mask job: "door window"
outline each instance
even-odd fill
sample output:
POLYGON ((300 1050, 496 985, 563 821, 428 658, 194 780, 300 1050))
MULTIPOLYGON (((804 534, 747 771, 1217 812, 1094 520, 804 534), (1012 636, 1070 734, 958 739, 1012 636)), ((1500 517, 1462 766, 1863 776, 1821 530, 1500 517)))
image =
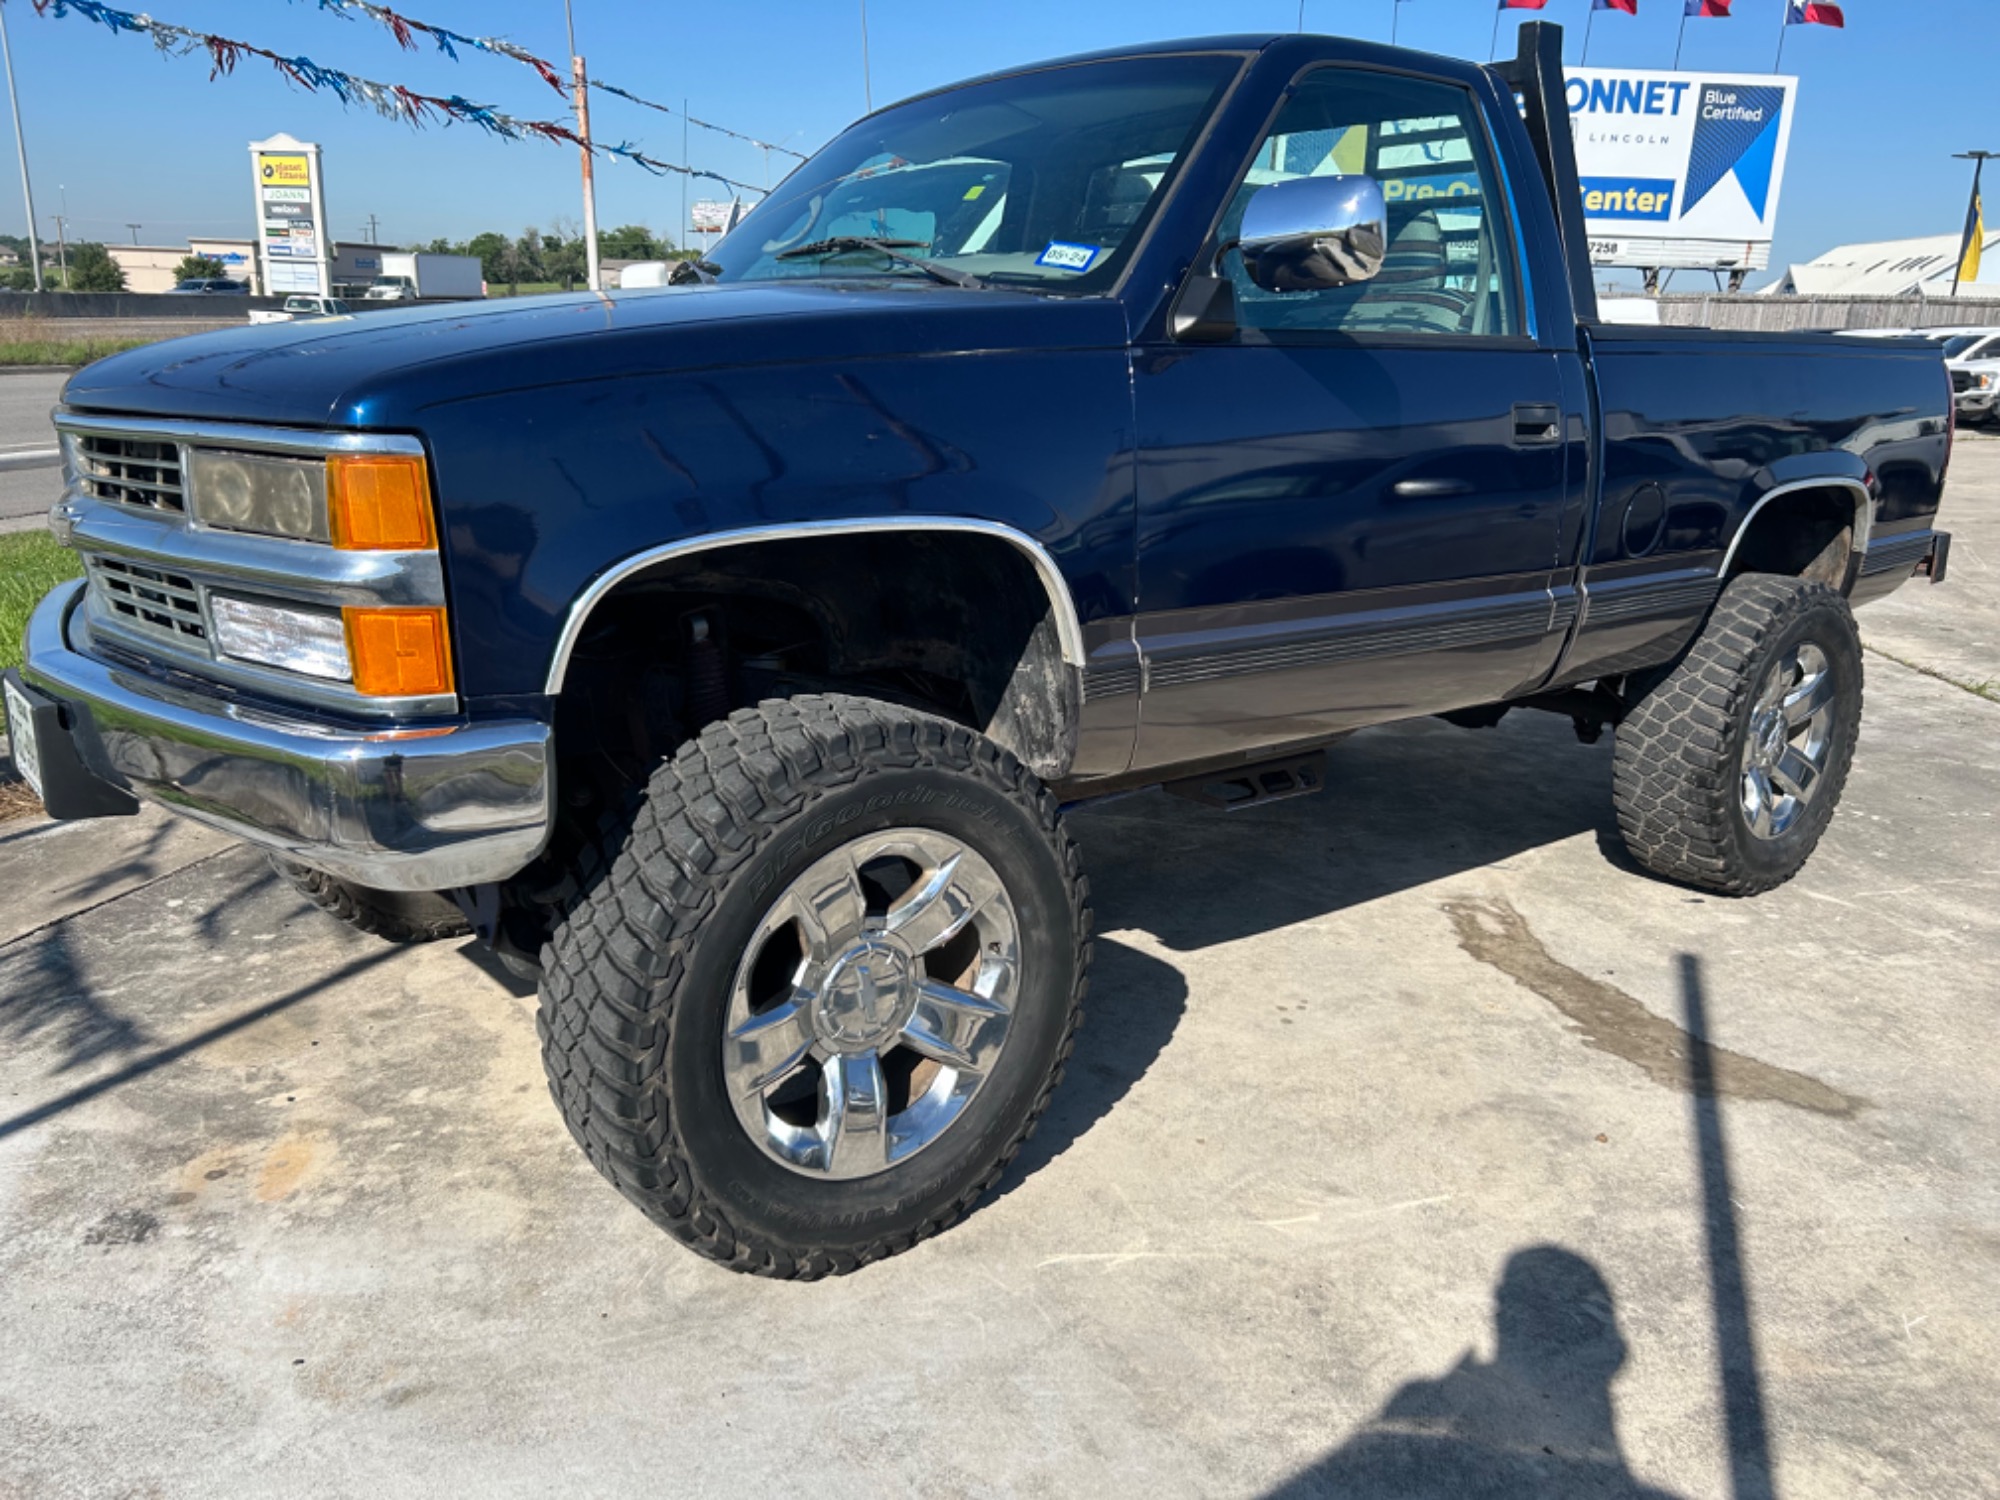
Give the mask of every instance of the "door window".
POLYGON ((1224 241, 1237 236, 1249 199, 1267 185, 1307 176, 1366 174, 1381 184, 1387 208, 1388 251, 1382 270, 1370 282, 1324 291, 1273 293, 1254 286, 1233 254, 1224 263, 1234 282, 1239 326, 1271 333, 1332 333, 1357 337, 1506 336, 1522 334, 1516 253, 1476 100, 1455 84, 1331 67, 1309 74, 1286 105, 1256 153, 1221 227, 1224 241))

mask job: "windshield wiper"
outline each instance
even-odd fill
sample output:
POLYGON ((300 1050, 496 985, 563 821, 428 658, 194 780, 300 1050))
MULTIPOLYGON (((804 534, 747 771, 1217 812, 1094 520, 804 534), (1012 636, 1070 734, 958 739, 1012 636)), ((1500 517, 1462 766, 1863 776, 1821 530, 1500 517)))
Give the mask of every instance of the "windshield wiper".
POLYGON ((723 267, 703 259, 690 260, 677 260, 667 276, 667 285, 677 285, 693 283, 702 284, 714 284, 723 267))
POLYGON ((884 239, 856 236, 835 236, 781 251, 774 258, 779 260, 817 256, 822 257, 868 251, 882 254, 892 261, 912 266, 944 284, 976 289, 983 287, 985 283, 978 277, 905 252, 909 248, 926 248, 925 242, 907 239, 884 239))

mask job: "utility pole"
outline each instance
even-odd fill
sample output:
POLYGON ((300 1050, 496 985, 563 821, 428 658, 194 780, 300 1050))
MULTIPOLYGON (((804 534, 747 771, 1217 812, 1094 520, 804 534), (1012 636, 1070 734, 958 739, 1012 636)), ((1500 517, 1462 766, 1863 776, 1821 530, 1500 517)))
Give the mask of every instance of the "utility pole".
POLYGON ((367 217, 367 243, 371 245, 377 243, 378 227, 378 216, 372 213, 367 217))
POLYGON ((1955 266, 1951 296, 1957 298, 1961 278, 1968 255, 1976 257, 1983 252, 1984 226, 1981 198, 1981 179, 1986 161, 2000 156, 2000 152, 1977 150, 1954 154, 1954 159, 1969 159, 1975 162, 1975 172, 1971 198, 1968 209, 1965 234, 1955 266), (1967 243, 1976 239, 1978 244, 1967 243))
POLYGON ((66 257, 66 226, 65 215, 60 213, 53 215, 58 231, 59 266, 64 291, 69 288, 66 257))
POLYGON ((871 77, 867 20, 866 0, 860 0, 861 39, 862 43, 864 71, 864 96, 867 112, 872 114, 872 81, 871 77))
POLYGON ((580 151, 587 264, 587 283, 591 291, 602 291, 599 247, 594 190, 594 153, 591 145, 587 93, 587 73, 584 59, 576 48, 571 0, 563 0, 573 70, 574 102, 581 145, 580 151))
POLYGON ((132 242, 135 247, 138 245, 138 232, 142 225, 138 223, 127 222, 126 227, 132 232, 132 242))
POLYGON ((35 215, 29 178, 28 164, 11 59, 11 47, 6 30, 4 5, 0 5, 0 55, 4 55, 6 77, 16 139, 27 217, 27 237, 35 290, 40 293, 44 288, 35 215))

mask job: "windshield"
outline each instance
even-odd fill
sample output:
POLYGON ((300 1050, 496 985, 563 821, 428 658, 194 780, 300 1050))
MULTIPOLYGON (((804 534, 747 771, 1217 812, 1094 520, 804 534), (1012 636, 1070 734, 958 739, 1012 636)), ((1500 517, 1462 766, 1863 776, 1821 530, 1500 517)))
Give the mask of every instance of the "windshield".
POLYGON ((923 269, 872 250, 825 246, 828 240, 863 238, 902 242, 902 251, 994 284, 1073 293, 1098 293, 1112 285, 1220 94, 1241 64, 1235 56, 1153 56, 1059 67, 953 89, 884 111, 854 125, 786 179, 708 257, 722 281, 876 277, 926 281, 923 269))
POLYGON ((1992 335, 1981 333, 1953 337, 1943 344, 1943 357, 1947 359, 1957 359, 1987 340, 1992 335))

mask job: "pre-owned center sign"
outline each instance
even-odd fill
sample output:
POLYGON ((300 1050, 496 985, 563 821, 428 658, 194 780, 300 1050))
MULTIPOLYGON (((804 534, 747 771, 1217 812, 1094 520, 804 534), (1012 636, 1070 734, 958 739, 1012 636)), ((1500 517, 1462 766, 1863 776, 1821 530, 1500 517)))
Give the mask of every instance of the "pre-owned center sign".
POLYGON ((1796 93, 1796 77, 1577 69, 1567 71, 1566 81, 1592 261, 1599 265, 1757 269, 1768 266, 1796 93))

